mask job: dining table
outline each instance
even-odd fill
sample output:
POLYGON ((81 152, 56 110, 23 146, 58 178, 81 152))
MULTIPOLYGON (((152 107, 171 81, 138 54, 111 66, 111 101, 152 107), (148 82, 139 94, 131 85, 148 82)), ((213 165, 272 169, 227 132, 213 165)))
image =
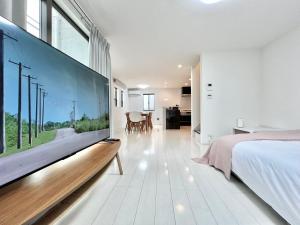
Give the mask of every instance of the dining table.
POLYGON ((144 112, 140 112, 134 111, 129 113, 129 117, 132 124, 132 126, 135 130, 140 131, 148 131, 151 126, 152 123, 150 124, 151 121, 148 121, 151 119, 149 115, 151 114, 144 112))

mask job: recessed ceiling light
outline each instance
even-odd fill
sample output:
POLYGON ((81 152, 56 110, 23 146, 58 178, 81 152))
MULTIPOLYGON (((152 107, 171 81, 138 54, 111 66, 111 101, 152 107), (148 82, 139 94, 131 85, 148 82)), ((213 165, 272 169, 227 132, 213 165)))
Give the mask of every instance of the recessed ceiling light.
POLYGON ((141 161, 139 164, 139 169, 142 170, 146 170, 148 166, 148 165, 147 161, 141 161))
POLYGON ((223 0, 199 0, 205 4, 214 4, 219 2, 223 0))
POLYGON ((184 205, 183 205, 179 203, 179 204, 176 205, 175 208, 177 212, 182 213, 186 210, 185 209, 184 205))
POLYGON ((177 67, 179 68, 179 69, 183 67, 180 63, 177 67))
POLYGON ((143 89, 145 89, 149 87, 149 85, 145 84, 138 84, 137 87, 143 89))

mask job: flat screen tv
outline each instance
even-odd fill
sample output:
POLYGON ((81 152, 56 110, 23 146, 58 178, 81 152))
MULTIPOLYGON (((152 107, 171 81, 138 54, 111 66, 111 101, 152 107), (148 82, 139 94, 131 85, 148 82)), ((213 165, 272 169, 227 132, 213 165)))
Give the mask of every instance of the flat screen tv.
POLYGON ((8 183, 71 155, 99 141, 109 137, 109 83, 108 79, 80 63, 8 21, 0 16, 0 139, 0 187, 8 183))

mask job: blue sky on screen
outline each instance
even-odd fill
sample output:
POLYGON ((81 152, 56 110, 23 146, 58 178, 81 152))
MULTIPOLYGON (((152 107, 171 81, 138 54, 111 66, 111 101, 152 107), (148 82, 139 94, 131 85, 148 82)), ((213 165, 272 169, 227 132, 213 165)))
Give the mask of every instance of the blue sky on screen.
MULTIPOLYGON (((4 105, 5 111, 13 114, 17 114, 18 88, 18 66, 8 62, 10 59, 17 62, 21 62, 31 67, 31 70, 23 69, 23 74, 30 75, 38 78, 32 82, 37 82, 43 84, 43 88, 47 91, 48 95, 45 99, 45 122, 49 121, 56 122, 69 121, 73 105, 72 101, 76 101, 76 119, 78 119, 85 113, 91 118, 97 118, 101 115, 108 112, 108 90, 107 79, 67 56, 61 53, 12 24, 0 20, 0 28, 6 33, 16 38, 18 42, 5 38, 4 43, 4 82, 5 90, 4 105)), ((27 78, 22 77, 22 115, 23 119, 28 120, 28 89, 27 78)), ((32 119, 35 120, 35 98, 36 94, 35 85, 32 85, 31 95, 32 101, 32 119)))

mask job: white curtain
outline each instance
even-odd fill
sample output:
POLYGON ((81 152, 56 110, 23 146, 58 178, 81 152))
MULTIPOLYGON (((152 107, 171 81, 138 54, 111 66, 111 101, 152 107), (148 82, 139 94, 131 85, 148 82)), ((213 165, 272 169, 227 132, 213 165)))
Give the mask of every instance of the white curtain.
POLYGON ((109 79, 109 100, 110 122, 110 135, 112 138, 113 134, 113 121, 111 104, 112 100, 111 88, 112 84, 111 65, 110 50, 110 46, 106 39, 102 36, 101 32, 93 25, 92 25, 90 30, 89 45, 89 53, 90 55, 89 60, 90 68, 91 68, 98 72, 109 79))
POLYGON ((90 67, 104 76, 110 79, 111 77, 111 67, 110 50, 110 46, 106 39, 102 36, 101 32, 93 25, 92 26, 90 30, 89 47, 89 55, 90 53, 89 61, 90 67))

